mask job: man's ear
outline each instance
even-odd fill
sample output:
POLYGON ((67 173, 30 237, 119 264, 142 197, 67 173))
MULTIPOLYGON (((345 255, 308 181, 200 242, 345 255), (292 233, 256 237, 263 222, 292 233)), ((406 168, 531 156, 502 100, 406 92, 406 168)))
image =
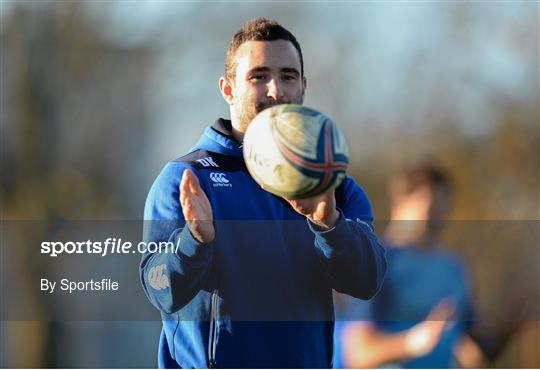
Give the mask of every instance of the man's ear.
POLYGON ((224 99, 229 105, 233 105, 234 101, 233 91, 233 87, 230 78, 229 78, 225 76, 221 76, 219 80, 219 88, 224 99))

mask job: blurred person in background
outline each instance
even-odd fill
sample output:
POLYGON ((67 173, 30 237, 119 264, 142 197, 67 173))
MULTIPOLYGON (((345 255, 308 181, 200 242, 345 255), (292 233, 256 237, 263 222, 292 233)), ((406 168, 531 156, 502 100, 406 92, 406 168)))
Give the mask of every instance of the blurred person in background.
POLYGON ((391 205, 391 218, 384 235, 389 265, 386 279, 380 292, 370 302, 361 302, 348 297, 338 296, 338 316, 346 319, 336 322, 334 367, 401 367, 414 368, 483 367, 493 364, 518 332, 537 311, 535 297, 529 287, 513 284, 512 290, 507 289, 499 318, 482 317, 478 308, 473 309, 469 280, 463 264, 457 257, 444 250, 440 240, 444 220, 449 213, 453 189, 449 176, 442 168, 432 163, 422 163, 402 169, 392 178, 388 187, 391 205))
POLYGON ((394 367, 421 368, 439 368, 456 367, 455 355, 462 356, 457 360, 461 366, 479 366, 482 362, 482 353, 477 345, 466 334, 470 332, 473 315, 469 279, 462 263, 457 257, 444 250, 440 243, 442 224, 450 209, 452 186, 448 175, 440 168, 431 164, 418 164, 404 169, 391 179, 389 186, 391 206, 391 218, 385 233, 385 240, 389 265, 386 278, 380 292, 370 302, 357 302, 347 299, 342 313, 353 315, 346 319, 365 321, 340 321, 336 323, 335 340, 335 367, 357 368, 394 367))

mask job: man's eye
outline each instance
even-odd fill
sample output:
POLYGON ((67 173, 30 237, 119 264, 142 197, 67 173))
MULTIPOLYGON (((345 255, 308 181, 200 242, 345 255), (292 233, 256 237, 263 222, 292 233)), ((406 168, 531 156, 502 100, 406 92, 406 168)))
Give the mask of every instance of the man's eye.
POLYGON ((292 81, 296 80, 296 76, 292 75, 285 75, 281 78, 283 78, 283 80, 288 81, 292 81))
POLYGON ((249 79, 256 81, 260 81, 264 79, 266 77, 263 75, 255 75, 253 76, 249 79))

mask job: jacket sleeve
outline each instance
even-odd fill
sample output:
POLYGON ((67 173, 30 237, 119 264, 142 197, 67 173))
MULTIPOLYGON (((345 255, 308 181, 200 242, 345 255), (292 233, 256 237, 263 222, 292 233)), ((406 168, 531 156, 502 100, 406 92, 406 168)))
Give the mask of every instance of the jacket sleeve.
POLYGON ((387 266, 385 251, 376 236, 372 225, 373 219, 370 203, 365 193, 351 178, 347 178, 342 185, 341 194, 337 202, 340 218, 337 225, 330 230, 322 231, 309 221, 309 226, 315 235, 315 246, 319 253, 324 268, 329 278, 332 288, 339 292, 363 299, 369 299, 375 295, 382 285, 387 266))
POLYGON ((169 314, 177 311, 187 304, 201 289, 208 276, 212 260, 211 245, 201 243, 192 236, 185 222, 179 200, 179 186, 183 172, 189 166, 183 163, 173 162, 166 165, 151 187, 146 202, 144 214, 144 235, 143 239, 147 246, 153 246, 152 250, 143 254, 140 265, 140 278, 146 294, 153 305, 163 312, 169 314), (154 251, 160 244, 169 248, 154 251))

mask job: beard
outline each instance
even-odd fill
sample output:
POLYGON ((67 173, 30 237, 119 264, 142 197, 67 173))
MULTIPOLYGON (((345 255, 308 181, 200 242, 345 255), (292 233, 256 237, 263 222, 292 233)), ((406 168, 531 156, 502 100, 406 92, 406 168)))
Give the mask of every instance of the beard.
POLYGON ((276 105, 285 104, 303 104, 303 97, 300 93, 299 95, 290 100, 286 99, 270 100, 257 101, 255 102, 249 97, 242 99, 236 106, 237 111, 238 125, 237 129, 242 132, 245 133, 249 125, 256 115, 265 109, 276 105))

